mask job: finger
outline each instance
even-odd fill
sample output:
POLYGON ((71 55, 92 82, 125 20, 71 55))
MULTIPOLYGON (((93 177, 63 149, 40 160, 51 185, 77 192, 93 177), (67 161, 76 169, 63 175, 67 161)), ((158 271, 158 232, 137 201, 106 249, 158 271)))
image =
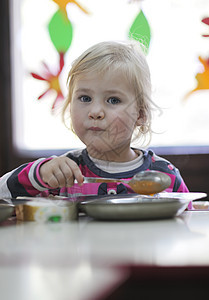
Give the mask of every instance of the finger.
POLYGON ((62 187, 65 186, 70 187, 74 185, 75 175, 76 171, 83 177, 79 168, 75 162, 67 158, 63 160, 62 161, 59 166, 59 168, 62 173, 63 178, 62 176, 61 178, 61 174, 58 173, 58 176, 60 176, 58 179, 59 182, 62 187))
MULTIPOLYGON (((83 176, 81 171, 77 164, 73 161, 69 159, 68 158, 67 163, 72 173, 73 181, 74 183, 74 179, 76 179, 78 183, 78 184, 82 184, 83 182, 83 176)), ((68 179, 69 181, 69 176, 68 179)))
POLYGON ((70 167, 67 163, 66 163, 61 166, 60 167, 61 171, 63 175, 64 181, 62 183, 63 186, 70 187, 74 185, 74 176, 72 171, 70 167))
POLYGON ((54 177, 53 173, 51 176, 46 182, 50 187, 54 188, 58 188, 59 186, 59 182, 56 177, 55 175, 54 177))
POLYGON ((58 187, 62 187, 66 186, 67 182, 67 179, 64 172, 63 173, 62 167, 60 167, 56 169, 57 170, 53 172, 54 178, 56 178, 56 180, 58 183, 58 187))

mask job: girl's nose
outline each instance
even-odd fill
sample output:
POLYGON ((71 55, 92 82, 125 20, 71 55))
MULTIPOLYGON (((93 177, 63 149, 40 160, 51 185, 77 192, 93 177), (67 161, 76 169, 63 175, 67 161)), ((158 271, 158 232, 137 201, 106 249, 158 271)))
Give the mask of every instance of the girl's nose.
POLYGON ((88 115, 89 119, 100 120, 104 118, 104 111, 100 108, 95 109, 97 108, 93 109, 91 109, 91 112, 90 110, 88 115))

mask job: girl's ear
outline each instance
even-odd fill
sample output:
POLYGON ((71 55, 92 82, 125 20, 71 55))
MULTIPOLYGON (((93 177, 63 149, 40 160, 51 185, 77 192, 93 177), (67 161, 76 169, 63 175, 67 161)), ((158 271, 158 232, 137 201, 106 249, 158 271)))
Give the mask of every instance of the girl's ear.
POLYGON ((140 126, 145 124, 147 119, 146 116, 145 112, 141 109, 140 109, 137 121, 136 122, 136 126, 140 126))

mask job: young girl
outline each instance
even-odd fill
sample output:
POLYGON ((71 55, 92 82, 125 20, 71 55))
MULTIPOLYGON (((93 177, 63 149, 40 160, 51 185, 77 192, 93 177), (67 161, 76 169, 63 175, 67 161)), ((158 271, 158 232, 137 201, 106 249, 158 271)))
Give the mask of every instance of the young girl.
POLYGON ((151 88, 149 68, 139 43, 107 42, 102 42, 86 50, 73 64, 69 74, 68 81, 69 93, 63 108, 63 119, 69 113, 74 132, 86 146, 85 149, 70 151, 59 157, 42 158, 22 166, 4 175, 0 180, 0 198, 7 198, 21 196, 48 196, 49 194, 65 196, 70 196, 91 194, 134 193, 127 184, 111 183, 97 183, 83 184, 83 176, 90 177, 100 177, 126 179, 130 179, 138 172, 146 170, 157 170, 168 174, 172 182, 167 191, 172 192, 189 192, 178 170, 168 161, 156 155, 151 151, 144 150, 140 148, 134 148, 130 146, 134 132, 138 130, 138 138, 143 138, 151 133, 151 116, 152 110, 155 106, 151 99, 151 88))

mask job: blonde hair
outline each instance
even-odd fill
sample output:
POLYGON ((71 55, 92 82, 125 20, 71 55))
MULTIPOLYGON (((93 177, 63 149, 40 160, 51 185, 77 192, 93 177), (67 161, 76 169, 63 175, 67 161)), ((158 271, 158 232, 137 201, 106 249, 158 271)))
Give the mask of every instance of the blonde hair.
POLYGON ((106 42, 101 42, 89 48, 74 61, 68 76, 68 96, 64 104, 62 114, 64 123, 66 114, 70 111, 69 107, 71 100, 76 78, 82 74, 90 72, 104 72, 109 70, 113 71, 119 69, 122 73, 126 75, 127 79, 133 88, 134 88, 136 100, 144 123, 138 128, 138 134, 135 134, 135 139, 149 134, 151 138, 151 127, 152 111, 154 107, 157 107, 151 99, 151 84, 149 67, 142 49, 143 46, 138 42, 127 42, 105 41, 106 42))

